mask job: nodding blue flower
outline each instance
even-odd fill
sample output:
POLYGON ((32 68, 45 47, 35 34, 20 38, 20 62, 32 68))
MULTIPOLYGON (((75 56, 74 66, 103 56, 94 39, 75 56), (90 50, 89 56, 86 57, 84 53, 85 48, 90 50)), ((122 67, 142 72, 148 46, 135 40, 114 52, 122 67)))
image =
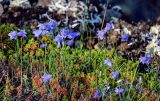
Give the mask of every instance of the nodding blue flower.
POLYGON ((48 74, 44 74, 42 77, 43 82, 45 83, 49 83, 49 82, 52 77, 52 75, 48 74))
POLYGON ((68 40, 67 43, 67 45, 72 46, 74 42, 73 40, 68 40))
POLYGON ((40 47, 43 48, 47 47, 47 44, 42 43, 41 45, 40 43, 40 47))
POLYGON ((49 32, 46 30, 44 30, 41 32, 41 36, 45 35, 49 32))
POLYGON ((105 32, 109 32, 112 28, 112 24, 111 23, 107 23, 105 29, 104 28, 105 32))
POLYGON ((119 72, 117 71, 113 72, 112 73, 112 78, 114 79, 118 78, 119 74, 119 72))
POLYGON ((48 25, 50 24, 45 24, 44 28, 45 27, 46 28, 42 30, 51 31, 53 29, 52 26, 48 25))
POLYGON ((94 94, 93 98, 96 99, 100 98, 100 93, 98 89, 97 89, 95 93, 94 94))
POLYGON ((42 32, 42 30, 38 30, 40 29, 36 30, 33 31, 34 37, 39 38, 42 32))
POLYGON ((98 30, 98 37, 101 41, 102 40, 105 38, 105 32, 102 30, 98 30))
POLYGON ((123 93, 124 89, 122 88, 120 88, 116 87, 114 91, 115 91, 116 94, 120 94, 123 93))
POLYGON ((70 34, 70 30, 68 29, 61 29, 60 33, 63 38, 65 38, 70 34))
POLYGON ((49 33, 47 32, 49 31, 38 29, 33 31, 34 37, 39 38, 41 36, 46 35, 44 34, 49 33))
POLYGON ((140 58, 140 62, 143 64, 150 64, 151 60, 151 57, 149 56, 141 56, 140 58))
POLYGON ((38 25, 39 29, 40 30, 45 30, 46 28, 46 23, 41 23, 38 25))
POLYGON ((157 41, 157 45, 160 46, 160 39, 158 40, 157 41))
POLYGON ((110 67, 112 67, 112 63, 110 59, 108 57, 104 62, 104 64, 110 67))
POLYGON ((9 36, 11 40, 16 39, 17 35, 17 32, 15 31, 13 31, 9 33, 8 36, 9 36))
POLYGON ((62 36, 58 34, 55 38, 54 41, 58 43, 60 43, 64 41, 62 36))
POLYGON ((27 32, 26 34, 25 30, 20 30, 17 34, 17 36, 24 37, 26 37, 27 32))
POLYGON ((123 36, 122 34, 121 41, 123 42, 127 42, 129 38, 129 35, 128 34, 124 34, 123 36))
POLYGON ((74 39, 79 36, 80 36, 80 33, 78 32, 71 32, 70 34, 69 32, 68 38, 70 39, 74 39))
POLYGON ((51 26, 51 30, 54 31, 55 30, 57 26, 57 22, 54 20, 50 20, 48 24, 49 25, 51 26))

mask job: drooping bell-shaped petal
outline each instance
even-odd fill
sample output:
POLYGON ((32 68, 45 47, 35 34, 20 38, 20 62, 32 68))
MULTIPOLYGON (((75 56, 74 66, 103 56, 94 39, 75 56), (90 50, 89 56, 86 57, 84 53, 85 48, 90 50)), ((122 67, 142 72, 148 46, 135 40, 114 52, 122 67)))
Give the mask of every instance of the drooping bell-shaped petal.
POLYGON ((13 31, 9 33, 8 36, 9 36, 11 40, 16 39, 17 35, 17 32, 15 31, 13 31))
POLYGON ((58 43, 60 43, 64 41, 62 36, 58 34, 55 38, 54 41, 58 43))
POLYGON ((108 57, 104 62, 104 64, 110 67, 112 67, 112 63, 110 59, 108 57))
POLYGON ((40 43, 40 47, 43 48, 47 47, 47 44, 42 43, 41 45, 40 43))
POLYGON ((48 74, 44 74, 42 77, 44 83, 49 83, 49 82, 52 77, 52 75, 48 74))
POLYGON ((21 30, 16 34, 21 37, 26 37, 27 32, 26 34, 25 30, 21 30))
POLYGON ((120 94, 123 93, 124 89, 122 88, 120 88, 116 87, 114 91, 115 91, 116 94, 120 94))
POLYGON ((101 41, 102 40, 105 38, 105 32, 103 30, 99 30, 98 33, 98 37, 101 41))
POLYGON ((107 23, 105 29, 104 27, 105 32, 109 32, 112 28, 112 24, 111 23, 107 23))
POLYGON ((39 38, 42 32, 42 30, 38 29, 39 30, 34 30, 33 33, 35 38, 39 38))
POLYGON ((60 34, 63 38, 65 38, 69 35, 70 31, 69 29, 61 29, 60 34))
POLYGON ((142 57, 141 55, 140 60, 140 62, 143 64, 150 64, 151 60, 151 57, 149 56, 144 56, 142 57))
POLYGON ((67 45, 72 46, 74 42, 73 40, 68 40, 67 43, 67 45))
POLYGON ((72 32, 68 34, 68 37, 69 39, 73 39, 81 35, 80 34, 79 32, 72 32))
POLYGON ((124 34, 123 36, 122 34, 121 41, 123 42, 127 42, 129 38, 129 35, 128 34, 124 34))
POLYGON ((96 99, 100 98, 100 93, 98 89, 97 89, 95 93, 94 94, 93 98, 96 99))
POLYGON ((114 79, 118 78, 119 74, 119 72, 117 71, 113 72, 112 73, 112 78, 114 79))

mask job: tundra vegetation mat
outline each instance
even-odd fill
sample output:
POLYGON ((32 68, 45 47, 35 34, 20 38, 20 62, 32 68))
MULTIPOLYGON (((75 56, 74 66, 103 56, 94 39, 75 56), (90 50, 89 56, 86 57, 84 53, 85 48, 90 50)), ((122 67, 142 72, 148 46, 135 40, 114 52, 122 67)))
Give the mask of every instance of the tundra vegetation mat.
MULTIPOLYGON (((125 21, 114 17, 104 20, 101 15, 93 16, 97 14, 91 12, 87 15, 82 12, 77 14, 82 14, 82 16, 78 15, 72 15, 73 13, 68 12, 63 14, 63 11, 59 11, 52 12, 46 7, 36 6, 38 7, 33 8, 13 7, 6 10, 0 18, 0 100, 5 101, 73 101, 115 101, 132 101, 130 100, 139 101, 160 101, 160 24, 160 20, 152 21, 142 21, 131 23, 125 21)), ((110 9, 106 14, 110 13, 114 9, 110 9)))

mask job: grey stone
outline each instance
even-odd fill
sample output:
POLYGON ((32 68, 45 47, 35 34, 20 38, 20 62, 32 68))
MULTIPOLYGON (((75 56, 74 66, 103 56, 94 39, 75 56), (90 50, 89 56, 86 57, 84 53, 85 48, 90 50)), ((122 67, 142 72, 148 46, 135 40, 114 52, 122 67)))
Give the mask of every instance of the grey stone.
POLYGON ((4 11, 3 8, 3 7, 0 3, 0 17, 4 11))

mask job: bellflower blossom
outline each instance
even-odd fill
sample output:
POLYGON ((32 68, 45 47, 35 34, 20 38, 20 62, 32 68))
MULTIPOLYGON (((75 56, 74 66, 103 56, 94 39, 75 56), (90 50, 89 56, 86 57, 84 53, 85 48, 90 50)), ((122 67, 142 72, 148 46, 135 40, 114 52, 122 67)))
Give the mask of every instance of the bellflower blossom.
POLYGON ((56 21, 52 20, 51 20, 47 23, 40 23, 38 26, 40 30, 52 31, 53 33, 55 30, 57 25, 56 21))
POLYGON ((17 34, 17 36, 24 37, 26 37, 27 32, 26 34, 25 30, 20 30, 17 34))
POLYGON ((69 32, 68 38, 73 39, 74 39, 79 36, 80 36, 80 33, 78 32, 71 32, 70 34, 69 32))
POLYGON ((49 33, 47 32, 49 31, 38 29, 33 31, 34 37, 39 38, 41 36, 46 35, 44 34, 49 33))
POLYGON ((160 46, 160 39, 158 40, 157 41, 157 45, 160 46))
POLYGON ((63 38, 65 38, 70 34, 70 30, 68 29, 61 29, 60 33, 63 38))
POLYGON ((143 64, 150 64, 151 60, 151 57, 149 56, 144 56, 142 57, 141 55, 140 60, 140 62, 143 64))
POLYGON ((104 64, 110 67, 112 67, 112 63, 110 59, 108 57, 104 62, 104 64))
POLYGON ((13 31, 9 33, 8 36, 9 36, 11 40, 16 39, 17 35, 17 32, 15 31, 13 31))
POLYGON ((54 41, 58 43, 60 43, 64 41, 62 36, 58 34, 55 38, 54 41))
POLYGON ((112 24, 111 23, 107 23, 105 29, 104 27, 105 32, 109 32, 112 28, 112 24))
POLYGON ((43 48, 47 47, 47 44, 42 43, 41 45, 40 43, 40 47, 43 48))
POLYGON ((112 73, 112 78, 114 79, 118 78, 119 74, 119 72, 117 71, 113 72, 112 73))
POLYGON ((46 23, 40 23, 38 26, 39 29, 41 30, 45 30, 46 28, 46 23))
POLYGON ((98 99, 100 97, 100 93, 98 89, 97 89, 95 93, 94 94, 93 98, 96 99, 98 99))
POLYGON ((124 89, 122 88, 120 88, 116 87, 114 91, 115 91, 116 94, 120 94, 123 93, 124 89))
POLYGON ((73 40, 68 40, 67 43, 67 45, 72 46, 74 42, 73 40))
POLYGON ((49 24, 51 28, 50 32, 52 29, 52 31, 56 31, 55 30, 57 26, 57 24, 55 20, 50 20, 48 24, 48 26, 49 24))
POLYGON ((98 30, 98 37, 101 41, 102 40, 105 38, 105 32, 102 30, 98 30))
POLYGON ((52 75, 48 74, 44 74, 42 77, 44 83, 49 83, 49 82, 52 77, 52 75))
POLYGON ((128 34, 124 34, 123 36, 122 34, 121 41, 123 42, 127 42, 129 38, 129 35, 128 34))

